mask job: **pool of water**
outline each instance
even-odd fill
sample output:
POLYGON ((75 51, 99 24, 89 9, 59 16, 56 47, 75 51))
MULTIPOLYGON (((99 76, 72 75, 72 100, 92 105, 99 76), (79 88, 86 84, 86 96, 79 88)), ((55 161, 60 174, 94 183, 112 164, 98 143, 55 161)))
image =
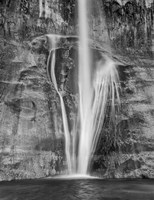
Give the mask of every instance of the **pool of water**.
POLYGON ((31 180, 14 181, 6 182, 0 182, 0 200, 81 200, 139 200, 154 200, 154 180, 113 180, 91 179, 62 179, 53 179, 31 180))

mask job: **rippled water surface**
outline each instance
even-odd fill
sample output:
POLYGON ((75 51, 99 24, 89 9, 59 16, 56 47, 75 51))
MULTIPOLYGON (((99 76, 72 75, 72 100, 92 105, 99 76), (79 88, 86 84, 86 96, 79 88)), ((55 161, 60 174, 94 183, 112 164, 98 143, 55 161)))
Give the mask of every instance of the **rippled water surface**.
POLYGON ((46 179, 42 180, 26 180, 22 181, 0 182, 0 200, 81 200, 138 200, 154 200, 154 180, 112 180, 90 179, 77 179, 71 180, 63 179, 46 179))

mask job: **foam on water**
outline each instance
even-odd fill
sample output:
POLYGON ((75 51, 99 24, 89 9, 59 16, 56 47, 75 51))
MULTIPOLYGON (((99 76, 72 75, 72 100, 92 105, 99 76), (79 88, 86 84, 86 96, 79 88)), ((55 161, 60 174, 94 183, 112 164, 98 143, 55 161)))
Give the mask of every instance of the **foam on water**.
POLYGON ((88 175, 78 174, 72 174, 68 175, 61 175, 53 177, 50 178, 59 179, 66 180, 64 179, 69 180, 76 179, 76 180, 91 179, 100 179, 97 177, 88 175))

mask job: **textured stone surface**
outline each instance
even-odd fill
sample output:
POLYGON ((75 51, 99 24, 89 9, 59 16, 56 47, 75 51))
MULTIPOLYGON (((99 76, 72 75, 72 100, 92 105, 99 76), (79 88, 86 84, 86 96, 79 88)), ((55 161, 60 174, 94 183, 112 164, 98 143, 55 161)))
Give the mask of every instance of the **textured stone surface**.
MULTIPOLYGON (((39 11, 39 0, 28 1, 24 0, 2 0, 0 3, 0 180, 6 180, 26 178, 36 178, 54 175, 61 173, 65 173, 66 167, 64 152, 64 139, 60 105, 58 96, 55 91, 53 85, 49 82, 46 71, 47 63, 49 52, 52 47, 49 41, 49 34, 75 35, 78 33, 77 16, 77 2, 73 0, 66 1, 62 0, 47 1, 46 8, 49 12, 39 11)), ((148 3, 152 1, 127 1, 97 0, 91 7, 92 12, 89 20, 90 24, 91 46, 100 50, 108 54, 112 52, 113 58, 117 64, 120 78, 121 94, 121 108, 117 116, 116 126, 112 126, 107 122, 101 133, 100 141, 91 167, 93 172, 107 178, 138 177, 144 178, 149 177, 154 177, 154 88, 153 84, 154 80, 153 51, 153 4, 148 3)), ((58 85, 65 93, 65 101, 70 122, 74 116, 76 100, 75 85, 71 84, 75 79, 77 56, 77 47, 75 39, 67 39, 62 38, 58 45, 56 75, 58 81, 58 85)))
POLYGON ((121 107, 120 112, 117 117, 117 126, 109 132, 109 125, 102 130, 102 135, 93 167, 101 174, 105 177, 114 178, 140 177, 141 178, 154 177, 153 159, 154 145, 154 118, 153 114, 154 100, 154 87, 153 85, 154 81, 153 46, 153 38, 152 34, 153 30, 153 3, 147 5, 145 1, 126 1, 128 2, 121 1, 122 5, 119 1, 104 1, 104 8, 113 52, 115 58, 122 63, 118 67, 121 86, 121 107), (115 132, 115 136, 113 136, 113 132, 115 132))

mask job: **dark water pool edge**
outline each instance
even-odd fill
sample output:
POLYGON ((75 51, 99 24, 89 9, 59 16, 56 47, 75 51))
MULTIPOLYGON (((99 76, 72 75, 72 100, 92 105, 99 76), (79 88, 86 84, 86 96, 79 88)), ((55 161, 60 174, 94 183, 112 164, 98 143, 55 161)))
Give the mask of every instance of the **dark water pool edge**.
POLYGON ((0 186, 2 185, 6 185, 19 184, 17 183, 24 184, 40 184, 47 183, 53 181, 57 182, 58 181, 65 181, 63 182, 70 181, 75 181, 73 180, 80 181, 88 181, 92 180, 95 181, 95 180, 107 183, 111 183, 125 182, 129 183, 130 182, 147 183, 151 184, 151 182, 154 182, 154 178, 105 178, 95 177, 91 179, 91 178, 75 178, 70 178, 64 177, 66 178, 60 178, 56 176, 51 176, 53 177, 46 177, 27 179, 18 179, 6 180, 0 181, 0 186))

